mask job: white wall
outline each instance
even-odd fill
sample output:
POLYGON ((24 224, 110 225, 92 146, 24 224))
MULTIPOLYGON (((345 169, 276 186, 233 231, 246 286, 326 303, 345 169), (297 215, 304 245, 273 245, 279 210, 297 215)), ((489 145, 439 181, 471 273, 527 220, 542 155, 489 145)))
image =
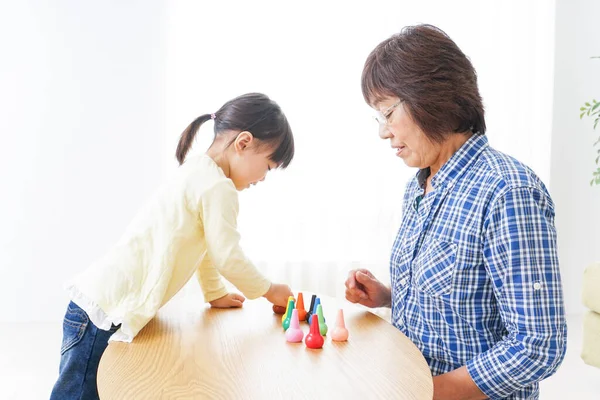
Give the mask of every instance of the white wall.
MULTIPOLYGON (((264 91, 280 103, 290 120, 296 136, 297 156, 289 170, 272 174, 265 183, 242 195, 241 229, 248 252, 259 265, 288 278, 294 287, 307 267, 342 284, 336 274, 356 265, 374 267, 385 279, 389 249, 398 224, 401 196, 406 180, 414 173, 393 156, 388 144, 378 139, 376 126, 360 92, 360 75, 366 54, 378 43, 407 24, 426 23, 438 25, 454 39, 475 64, 487 113, 490 143, 529 164, 547 183, 550 179, 550 153, 554 19, 554 0, 488 2, 469 0, 338 2, 309 1, 299 4, 276 1, 246 2, 151 1, 103 2, 55 1, 53 6, 31 1, 0 2, 0 135, 0 183, 2 190, 0 225, 0 321, 60 320, 67 300, 61 284, 92 261, 116 241, 139 206, 175 166, 173 153, 179 132, 197 115, 213 111, 229 98, 248 91, 264 91)), ((200 132, 205 144, 213 126, 209 124, 200 132)))
POLYGON ((1 190, 0 225, 0 321, 60 320, 66 306, 67 297, 61 287, 64 281, 86 266, 117 239, 139 205, 152 191, 163 176, 164 166, 162 161, 165 117, 164 98, 164 7, 161 1, 120 1, 84 2, 72 0, 54 2, 0 1, 0 186, 1 190))
POLYGON ((552 177, 550 190, 556 204, 560 259, 562 267, 567 313, 581 313, 584 309, 581 302, 582 273, 585 267, 593 262, 600 262, 600 186, 589 187, 589 182, 595 169, 593 144, 600 134, 600 128, 593 132, 591 119, 579 120, 579 107, 593 98, 600 100, 600 59, 590 59, 591 56, 600 56, 600 40, 598 34, 598 16, 600 12, 600 2, 591 0, 557 0, 556 21, 556 43, 554 112, 552 138, 551 173, 552 177))
MULTIPOLYGON (((436 0, 427 2, 374 0, 368 3, 341 1, 306 1, 299 5, 285 5, 279 1, 202 3, 191 0, 169 3, 168 41, 167 132, 171 144, 165 147, 166 157, 172 160, 171 151, 181 130, 197 115, 214 111, 225 101, 246 91, 263 91, 281 104, 293 127, 297 148, 296 157, 288 170, 270 175, 264 183, 241 195, 240 228, 246 252, 273 278, 282 279, 296 287, 327 287, 325 293, 340 292, 345 271, 357 265, 373 268, 383 280, 387 277, 390 248, 399 224, 401 201, 405 183, 415 173, 394 156, 388 144, 377 137, 377 127, 371 116, 372 110, 364 103, 360 89, 360 76, 366 56, 378 43, 408 24, 427 23, 437 25, 448 33, 471 59, 478 72, 481 91, 486 109, 489 139, 492 145, 516 157, 532 167, 546 183, 550 180, 550 148, 553 72, 554 2, 545 0, 489 2, 436 0), (332 277, 336 288, 324 284, 324 277, 332 277)), ((213 134, 211 122, 200 130, 199 150, 213 134)))

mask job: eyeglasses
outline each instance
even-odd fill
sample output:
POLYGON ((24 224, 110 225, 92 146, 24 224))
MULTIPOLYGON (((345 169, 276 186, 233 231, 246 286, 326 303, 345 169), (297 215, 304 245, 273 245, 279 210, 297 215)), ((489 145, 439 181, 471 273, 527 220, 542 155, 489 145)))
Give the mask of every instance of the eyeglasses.
POLYGON ((374 117, 381 127, 388 124, 388 119, 391 115, 396 107, 400 105, 400 104, 404 101, 400 100, 398 102, 389 107, 383 112, 378 111, 376 115, 374 117))

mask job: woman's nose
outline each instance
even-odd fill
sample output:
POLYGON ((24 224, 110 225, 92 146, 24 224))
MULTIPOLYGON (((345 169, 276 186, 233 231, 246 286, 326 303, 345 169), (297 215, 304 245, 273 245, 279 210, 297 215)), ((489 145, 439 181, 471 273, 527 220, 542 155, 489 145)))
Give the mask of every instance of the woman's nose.
POLYGON ((381 125, 379 129, 379 135, 381 139, 390 139, 394 136, 393 135, 388 128, 388 126, 386 125, 381 125))

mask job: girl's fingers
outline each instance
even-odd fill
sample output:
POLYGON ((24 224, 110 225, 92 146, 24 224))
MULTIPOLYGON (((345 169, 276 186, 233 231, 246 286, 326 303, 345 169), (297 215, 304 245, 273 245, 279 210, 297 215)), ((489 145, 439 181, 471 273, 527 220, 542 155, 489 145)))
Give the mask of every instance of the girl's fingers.
POLYGON ((237 308, 239 308, 243 306, 243 302, 238 300, 232 300, 232 307, 237 308))
POLYGON ((245 297, 241 295, 235 293, 233 294, 232 295, 232 299, 238 301, 242 303, 245 301, 245 297))

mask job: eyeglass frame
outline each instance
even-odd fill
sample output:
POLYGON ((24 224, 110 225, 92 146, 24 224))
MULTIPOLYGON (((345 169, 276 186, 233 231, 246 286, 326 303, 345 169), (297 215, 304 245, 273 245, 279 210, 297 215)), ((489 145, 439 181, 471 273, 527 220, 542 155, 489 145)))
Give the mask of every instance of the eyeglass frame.
POLYGON ((380 126, 381 127, 386 126, 389 122, 388 118, 391 116, 395 108, 399 106, 403 101, 404 100, 399 100, 398 102, 394 104, 387 108, 384 112, 378 111, 374 118, 376 121, 380 126), (380 121, 380 117, 382 120, 384 121, 380 121))

